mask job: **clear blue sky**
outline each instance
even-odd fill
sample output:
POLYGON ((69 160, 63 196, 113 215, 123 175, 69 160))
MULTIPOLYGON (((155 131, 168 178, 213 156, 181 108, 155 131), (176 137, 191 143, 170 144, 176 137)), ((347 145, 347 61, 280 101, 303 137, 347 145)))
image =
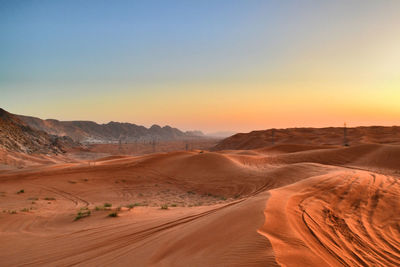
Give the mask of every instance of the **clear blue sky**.
POLYGON ((400 117, 399 102, 400 36, 400 1, 277 1, 220 1, 0 1, 0 106, 14 113, 66 120, 89 119, 104 123, 110 120, 132 122, 148 126, 154 123, 171 125, 185 129, 218 130, 236 130, 243 131, 274 127, 339 125, 345 120, 355 124, 396 124, 400 117))

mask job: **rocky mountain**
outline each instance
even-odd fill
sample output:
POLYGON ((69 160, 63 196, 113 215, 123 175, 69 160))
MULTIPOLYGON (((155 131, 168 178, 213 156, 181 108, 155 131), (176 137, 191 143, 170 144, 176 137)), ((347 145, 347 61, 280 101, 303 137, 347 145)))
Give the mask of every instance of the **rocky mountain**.
POLYGON ((249 133, 239 133, 225 139, 220 142, 213 148, 214 150, 247 149, 255 149, 280 144, 294 144, 317 145, 350 145, 370 143, 391 144, 400 144, 400 126, 389 127, 377 126, 364 127, 346 128, 346 134, 344 127, 312 128, 299 128, 277 129, 273 129, 257 131, 253 131, 249 133))
POLYGON ((34 129, 47 132, 48 134, 60 136, 69 136, 75 141, 83 143, 104 143, 117 142, 120 140, 123 142, 131 142, 143 140, 171 140, 188 139, 202 137, 202 133, 198 131, 186 132, 180 131, 179 129, 168 126, 161 127, 158 125, 154 125, 149 128, 142 126, 130 123, 110 122, 106 124, 100 124, 90 121, 60 121, 52 119, 43 120, 38 118, 19 115, 17 116, 25 123, 34 129))
POLYGON ((0 108, 0 148, 6 150, 27 153, 60 153, 64 152, 64 148, 73 144, 72 139, 65 137, 61 137, 50 135, 45 132, 34 129, 27 124, 18 117, 0 108))

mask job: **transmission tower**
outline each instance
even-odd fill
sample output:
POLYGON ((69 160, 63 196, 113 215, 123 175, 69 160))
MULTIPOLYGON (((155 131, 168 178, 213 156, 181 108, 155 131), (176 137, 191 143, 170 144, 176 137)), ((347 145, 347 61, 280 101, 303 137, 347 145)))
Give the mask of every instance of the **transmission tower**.
POLYGON ((153 153, 157 152, 156 151, 156 138, 153 138, 152 143, 153 153))
POLYGON ((347 138, 347 127, 346 123, 344 123, 343 134, 343 145, 345 146, 349 146, 347 138))

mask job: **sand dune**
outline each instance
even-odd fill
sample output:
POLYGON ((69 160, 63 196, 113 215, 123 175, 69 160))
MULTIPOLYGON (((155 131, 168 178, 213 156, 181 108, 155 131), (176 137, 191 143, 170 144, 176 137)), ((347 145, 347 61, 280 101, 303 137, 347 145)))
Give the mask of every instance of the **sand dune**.
POLYGON ((271 191, 271 197, 265 210, 266 222, 259 232, 266 236, 272 244, 278 263, 287 266, 320 266, 324 265, 365 266, 399 266, 400 262, 399 223, 399 191, 398 178, 361 171, 342 171, 320 176, 314 177, 286 187, 271 191))
MULTIPOLYGON (((217 150, 239 149, 243 150, 264 148, 269 146, 286 144, 299 146, 300 145, 316 146, 327 145, 344 145, 344 127, 329 127, 327 128, 299 128, 273 129, 257 131, 253 131, 249 133, 239 133, 223 140, 212 149, 217 150)), ((346 128, 346 143, 351 145, 370 144, 400 144, 400 127, 396 126, 389 127, 377 126, 368 126, 364 127, 346 128)))
POLYGON ((91 161, 77 161, 69 163, 46 162, 39 166, 0 172, 0 237, 0 266, 62 266, 69 265, 92 266, 192 266, 311 266, 338 265, 355 266, 399 266, 399 207, 398 162, 400 146, 367 144, 347 148, 298 145, 278 145, 272 148, 242 151, 232 150, 217 152, 198 151, 161 153, 139 156, 110 156, 91 161), (90 216, 74 221, 77 213, 91 210, 90 216), (107 216, 112 212, 118 212, 117 218, 107 216), (104 208, 104 203, 112 204, 111 208, 104 208), (161 205, 169 205, 167 210, 161 209, 161 205))

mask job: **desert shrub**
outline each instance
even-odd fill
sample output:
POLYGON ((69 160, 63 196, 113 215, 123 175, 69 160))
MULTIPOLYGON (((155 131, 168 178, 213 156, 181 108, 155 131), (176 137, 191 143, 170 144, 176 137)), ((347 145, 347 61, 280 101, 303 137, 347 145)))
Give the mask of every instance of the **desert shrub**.
POLYGON ((22 189, 18 191, 17 194, 19 194, 24 193, 24 189, 22 189))
POLYGON ((135 204, 128 204, 127 203, 126 208, 130 209, 129 210, 134 208, 135 206, 135 204))
POLYGON ((57 200, 53 197, 47 197, 45 198, 44 199, 44 200, 51 201, 57 200))
POLYGON ((75 220, 83 219, 81 218, 87 217, 91 215, 91 211, 89 210, 82 210, 78 212, 77 215, 74 220, 77 221, 75 220))
POLYGON ((21 209, 21 212, 29 212, 29 209, 28 208, 25 208, 21 209))
POLYGON ((110 203, 104 203, 103 206, 96 206, 95 209, 97 211, 104 210, 108 209, 112 207, 112 204, 110 203))
POLYGON ((161 204, 161 209, 166 210, 168 209, 168 205, 167 204, 163 204, 162 206, 161 204))
POLYGON ((177 207, 177 204, 172 204, 171 207, 177 207))
POLYGON ((132 203, 125 206, 130 209, 131 209, 137 206, 146 206, 149 204, 145 203, 132 203))
POLYGON ((118 217, 118 213, 117 212, 113 212, 108 215, 110 217, 118 217))

